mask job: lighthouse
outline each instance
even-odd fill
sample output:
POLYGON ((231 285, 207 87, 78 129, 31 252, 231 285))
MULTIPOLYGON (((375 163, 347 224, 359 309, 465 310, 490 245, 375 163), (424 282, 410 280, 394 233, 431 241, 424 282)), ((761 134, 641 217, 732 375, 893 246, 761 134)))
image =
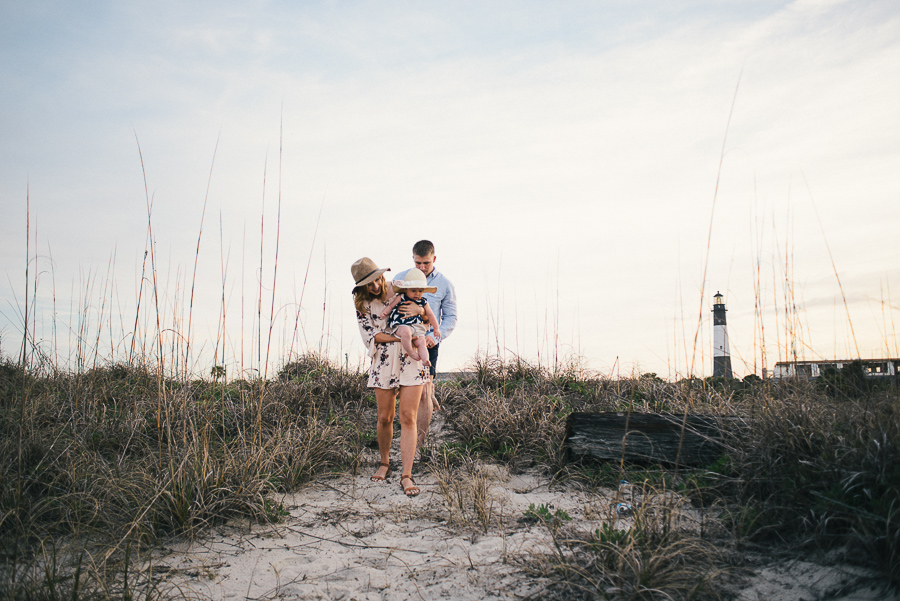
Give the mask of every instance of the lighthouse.
POLYGON ((729 342, 726 323, 726 309, 722 294, 718 290, 714 297, 713 314, 714 332, 714 343, 713 350, 714 366, 713 377, 723 377, 729 379, 733 378, 730 356, 729 342))

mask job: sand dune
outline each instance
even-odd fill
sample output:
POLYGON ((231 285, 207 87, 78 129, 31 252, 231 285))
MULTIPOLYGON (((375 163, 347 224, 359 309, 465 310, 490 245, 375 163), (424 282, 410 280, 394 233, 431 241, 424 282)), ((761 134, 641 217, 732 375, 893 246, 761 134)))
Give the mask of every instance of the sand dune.
MULTIPOLYGON (((587 492, 573 485, 551 485, 547 477, 536 471, 512 475, 505 466, 482 464, 469 467, 480 476, 485 496, 479 514, 469 482, 449 482, 440 475, 420 472, 416 476, 423 494, 408 500, 401 491, 398 471, 382 484, 369 481, 369 467, 357 475, 322 476, 297 493, 277 499, 287 512, 279 523, 268 525, 232 523, 215 529, 200 539, 170 544, 156 554, 151 568, 164 588, 176 587, 184 593, 214 600, 245 599, 341 599, 362 601, 419 599, 504 600, 541 597, 550 581, 533 575, 526 565, 552 548, 550 531, 544 523, 523 518, 529 507, 544 505, 572 517, 565 527, 589 532, 612 519, 621 528, 629 527, 629 516, 615 516, 615 505, 622 500, 617 490, 587 492)), ((887 598, 882 585, 867 571, 836 563, 748 557, 748 564, 728 575, 731 593, 743 600, 870 600, 887 598)), ((686 502, 680 505, 682 528, 698 527, 702 516, 686 502)))

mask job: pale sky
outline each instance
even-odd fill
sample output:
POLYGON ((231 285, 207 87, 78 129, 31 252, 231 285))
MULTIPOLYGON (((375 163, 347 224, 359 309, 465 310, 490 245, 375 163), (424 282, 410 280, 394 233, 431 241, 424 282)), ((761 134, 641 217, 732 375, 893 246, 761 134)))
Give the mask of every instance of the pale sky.
MULTIPOLYGON (((25 286, 26 198, 30 199, 30 275, 38 274, 35 336, 40 348, 71 362, 79 336, 89 357, 120 359, 130 346, 148 225, 140 149, 150 195, 164 337, 185 337, 192 276, 207 187, 191 325, 192 369, 205 374, 212 362, 224 289, 228 373, 257 366, 255 335, 262 235, 262 337, 267 338, 274 292, 273 365, 290 351, 295 318, 300 320, 293 350, 321 349, 357 365, 363 352, 351 303, 350 263, 365 255, 396 272, 411 266, 411 245, 424 237, 437 245, 437 267, 455 283, 460 301, 458 328, 442 346, 439 370, 463 369, 477 354, 498 353, 548 364, 555 357, 581 357, 586 366, 607 373, 655 372, 667 378, 711 374, 712 294, 725 294, 734 371, 741 377, 787 358, 900 356, 894 323, 900 321, 900 4, 893 1, 701 2, 339 2, 5 2, 0 3, 0 301, 0 353, 16 357, 21 341, 25 286)), ((139 330, 156 319, 145 286, 139 330)))

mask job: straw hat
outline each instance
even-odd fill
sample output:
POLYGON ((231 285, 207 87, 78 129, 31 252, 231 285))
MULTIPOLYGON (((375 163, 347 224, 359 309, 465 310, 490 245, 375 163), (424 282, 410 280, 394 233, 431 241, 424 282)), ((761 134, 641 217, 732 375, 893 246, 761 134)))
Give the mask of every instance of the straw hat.
POLYGON ((409 289, 421 289, 425 292, 429 293, 433 293, 437 292, 437 286, 428 286, 425 274, 420 270, 416 268, 412 268, 407 273, 404 280, 396 280, 392 283, 395 291, 403 291, 409 289))
POLYGON ((354 288, 366 285, 374 281, 385 272, 390 270, 390 268, 383 269, 379 269, 375 263, 369 257, 363 257, 352 264, 351 269, 351 273, 355 282, 354 288))

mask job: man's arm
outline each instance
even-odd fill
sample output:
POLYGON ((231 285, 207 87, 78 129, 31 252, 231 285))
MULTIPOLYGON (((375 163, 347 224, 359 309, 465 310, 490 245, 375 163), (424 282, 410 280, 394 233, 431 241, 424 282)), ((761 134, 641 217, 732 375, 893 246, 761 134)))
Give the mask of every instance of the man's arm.
MULTIPOLYGON (((424 307, 425 314, 431 324, 437 324, 437 319, 433 311, 427 301, 424 307)), ((437 339, 440 340, 442 336, 439 328, 434 328, 434 334, 437 339)))
POLYGON ((425 316, 426 314, 424 308, 413 302, 408 300, 400 305, 400 311, 405 317, 409 317, 417 315, 425 316))
POLYGON ((444 339, 449 336, 456 326, 457 320, 457 300, 455 290, 452 284, 448 281, 447 293, 442 300, 440 310, 441 314, 440 327, 441 338, 444 339))

